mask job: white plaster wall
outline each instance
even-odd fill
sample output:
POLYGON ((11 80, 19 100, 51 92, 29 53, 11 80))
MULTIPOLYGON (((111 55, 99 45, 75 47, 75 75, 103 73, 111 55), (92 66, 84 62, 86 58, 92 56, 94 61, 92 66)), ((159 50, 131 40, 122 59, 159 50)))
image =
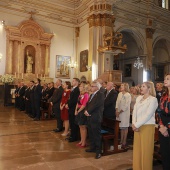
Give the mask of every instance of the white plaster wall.
MULTIPOLYGON (((55 73, 56 59, 56 55, 74 56, 73 55, 73 35, 74 33, 73 28, 51 23, 38 20, 35 16, 35 19, 34 19, 38 24, 44 28, 45 32, 52 33, 54 33, 55 34, 51 41, 50 58, 50 77, 55 79, 55 73)), ((1 62, 0 63, 0 75, 4 74, 5 70, 6 54, 6 36, 4 28, 0 28, 0 53, 2 53, 3 57, 1 62)), ((5 24, 8 25, 13 26, 17 26, 23 21, 29 19, 26 17, 24 17, 10 14, 2 12, 0 12, 0 20, 5 20, 5 24)), ((86 37, 87 35, 83 36, 86 37)))
MULTIPOLYGON (((79 69, 80 61, 80 52, 85 50, 88 49, 89 51, 89 24, 87 23, 85 24, 81 27, 80 28, 79 40, 78 45, 78 78, 81 78, 81 76, 85 76, 88 80, 89 79, 91 75, 91 71, 84 72, 80 72, 80 67, 79 69)), ((89 57, 88 60, 89 62, 89 57)))

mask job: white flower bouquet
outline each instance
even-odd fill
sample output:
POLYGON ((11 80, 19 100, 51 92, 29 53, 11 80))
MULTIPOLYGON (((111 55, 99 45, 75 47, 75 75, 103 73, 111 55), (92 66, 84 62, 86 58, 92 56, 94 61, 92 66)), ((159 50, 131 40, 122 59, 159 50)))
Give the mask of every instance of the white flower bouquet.
POLYGON ((13 76, 8 74, 4 74, 6 75, 2 75, 2 77, 0 79, 2 82, 3 83, 12 83, 14 80, 13 76))

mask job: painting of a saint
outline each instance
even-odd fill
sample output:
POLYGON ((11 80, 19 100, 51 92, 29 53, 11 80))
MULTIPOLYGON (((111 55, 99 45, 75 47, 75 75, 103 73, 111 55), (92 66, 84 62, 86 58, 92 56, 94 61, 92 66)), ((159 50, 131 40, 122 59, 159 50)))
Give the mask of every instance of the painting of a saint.
POLYGON ((88 70, 86 66, 88 66, 88 50, 83 50, 85 51, 81 51, 80 54, 80 72, 86 72, 88 70))
POLYGON ((68 56, 57 55, 56 58, 56 77, 65 78, 70 78, 70 73, 69 66, 71 58, 72 57, 68 56))

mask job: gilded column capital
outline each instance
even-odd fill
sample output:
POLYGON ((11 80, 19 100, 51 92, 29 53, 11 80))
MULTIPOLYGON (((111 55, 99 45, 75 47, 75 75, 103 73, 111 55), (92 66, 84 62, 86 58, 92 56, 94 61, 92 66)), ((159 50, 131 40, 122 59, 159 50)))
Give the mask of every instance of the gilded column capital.
POLYGON ((153 37, 153 35, 155 31, 155 29, 151 28, 146 28, 145 30, 146 34, 146 38, 152 39, 153 37))
POLYGON ((104 14, 98 13, 100 14, 93 14, 88 17, 87 20, 89 24, 89 28, 95 26, 93 27, 102 26, 107 26, 112 27, 112 25, 115 21, 115 17, 113 15, 105 13, 104 14))

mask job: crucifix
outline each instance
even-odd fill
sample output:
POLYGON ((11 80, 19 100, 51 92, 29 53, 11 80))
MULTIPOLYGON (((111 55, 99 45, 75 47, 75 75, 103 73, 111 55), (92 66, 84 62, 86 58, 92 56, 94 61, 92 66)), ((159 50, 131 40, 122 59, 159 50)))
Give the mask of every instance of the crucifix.
POLYGON ((36 12, 30 11, 31 12, 27 12, 31 15, 30 18, 31 19, 33 19, 33 17, 32 17, 35 13, 36 15, 36 12))

